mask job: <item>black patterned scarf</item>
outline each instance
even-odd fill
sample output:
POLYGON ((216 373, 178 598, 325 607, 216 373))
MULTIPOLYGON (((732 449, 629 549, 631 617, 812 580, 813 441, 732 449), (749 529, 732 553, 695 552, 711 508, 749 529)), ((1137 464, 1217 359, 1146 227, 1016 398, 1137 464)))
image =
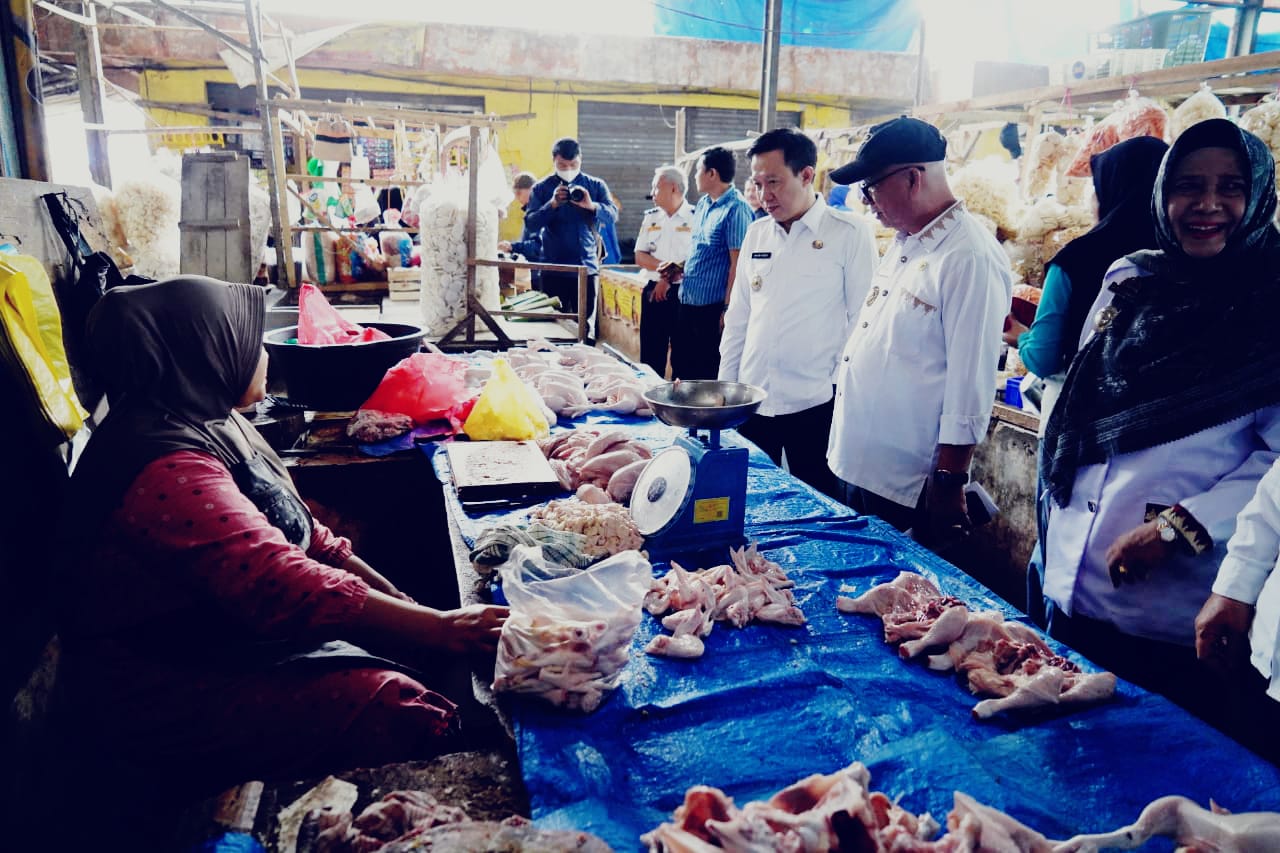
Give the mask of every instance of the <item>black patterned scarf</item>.
POLYGON ((1280 317, 1280 235, 1272 222, 1276 209, 1275 166, 1270 151, 1258 138, 1225 120, 1211 120, 1190 127, 1170 148, 1161 167, 1152 203, 1159 250, 1134 253, 1128 259, 1150 274, 1110 285, 1115 299, 1099 320, 1100 331, 1079 351, 1068 372, 1062 394, 1047 424, 1043 450, 1050 493, 1060 506, 1069 503, 1077 469, 1118 455, 1169 443, 1280 402, 1280 351, 1273 331, 1280 317), (1182 252, 1167 214, 1168 183, 1180 162, 1191 152, 1208 146, 1235 149, 1251 186, 1245 212, 1222 252, 1211 258, 1193 258, 1182 252))

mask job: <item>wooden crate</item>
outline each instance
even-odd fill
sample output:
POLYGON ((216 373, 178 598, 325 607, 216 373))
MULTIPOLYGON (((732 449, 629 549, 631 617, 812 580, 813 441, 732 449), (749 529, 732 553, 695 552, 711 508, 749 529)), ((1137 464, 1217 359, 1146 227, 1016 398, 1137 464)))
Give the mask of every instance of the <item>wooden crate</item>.
POLYGON ((387 271, 389 298, 394 301, 416 301, 419 297, 421 278, 421 269, 417 267, 407 268, 389 268, 387 271))

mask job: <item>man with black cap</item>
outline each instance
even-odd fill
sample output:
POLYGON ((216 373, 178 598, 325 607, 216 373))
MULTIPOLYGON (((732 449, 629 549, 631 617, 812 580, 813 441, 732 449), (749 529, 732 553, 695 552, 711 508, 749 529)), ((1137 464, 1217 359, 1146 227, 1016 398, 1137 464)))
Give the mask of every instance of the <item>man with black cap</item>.
MULTIPOLYGON (((543 261, 548 263, 582 265, 589 269, 586 315, 589 319, 594 309, 598 263, 596 247, 598 226, 616 221, 617 211, 605 182, 581 171, 581 150, 578 142, 571 138, 562 138, 555 143, 551 151, 555 172, 534 185, 526 206, 525 227, 528 232, 539 232, 543 261)), ((576 313, 578 306, 577 275, 570 273, 542 272, 542 289, 549 295, 559 297, 564 310, 576 313)))
POLYGON ((934 126, 905 116, 874 127, 853 162, 830 173, 833 182, 858 185, 862 200, 883 225, 897 229, 897 236, 883 256, 855 328, 843 352, 837 373, 837 397, 827 458, 848 504, 860 512, 877 515, 901 530, 913 528, 918 539, 936 548, 962 537, 969 527, 964 490, 974 447, 984 439, 991 412, 1003 322, 1011 300, 1012 279, 1006 256, 995 240, 951 193, 944 167, 946 141, 934 126))

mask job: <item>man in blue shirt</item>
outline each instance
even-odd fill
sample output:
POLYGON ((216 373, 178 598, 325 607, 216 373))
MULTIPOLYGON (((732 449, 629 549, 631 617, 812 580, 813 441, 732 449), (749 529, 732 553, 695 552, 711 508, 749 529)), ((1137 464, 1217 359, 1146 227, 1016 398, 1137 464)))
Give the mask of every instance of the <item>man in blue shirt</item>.
POLYGON ((720 147, 705 150, 698 162, 695 184, 703 195, 695 207, 691 253, 684 267, 679 291, 680 303, 671 355, 673 377, 681 379, 716 379, 719 368, 723 313, 727 307, 734 280, 738 252, 752 217, 750 207, 733 185, 735 162, 732 152, 720 147))
MULTIPOLYGON (((525 223, 527 231, 541 233, 542 262, 587 266, 589 274, 586 313, 589 318, 594 310, 598 267, 597 252, 597 230, 600 225, 616 223, 617 211, 605 182, 581 171, 581 153, 579 143, 571 138, 562 138, 555 143, 552 150, 555 173, 534 185, 526 210, 525 223)), ((570 273, 542 272, 542 289, 549 295, 559 297, 564 310, 572 313, 578 310, 577 275, 570 273)))
MULTIPOLYGON (((526 217, 523 223, 521 238, 517 241, 500 241, 498 247, 500 251, 519 254, 531 262, 542 261, 541 248, 541 233, 536 229, 531 229, 526 217)), ((537 182, 536 176, 529 172, 520 172, 513 181, 513 192, 516 202, 521 205, 522 215, 527 209, 533 188, 537 182)), ((540 270, 532 270, 530 277, 531 286, 537 290, 541 290, 540 270)))

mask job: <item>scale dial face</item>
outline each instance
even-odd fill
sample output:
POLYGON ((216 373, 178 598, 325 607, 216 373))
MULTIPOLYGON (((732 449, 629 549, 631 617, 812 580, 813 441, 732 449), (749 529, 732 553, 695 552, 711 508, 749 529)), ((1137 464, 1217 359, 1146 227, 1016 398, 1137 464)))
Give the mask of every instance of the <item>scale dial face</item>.
POLYGON ((662 531, 680 515, 692 490, 693 472, 692 460, 687 451, 679 447, 671 447, 655 455, 637 479, 631 498, 631 515, 640 533, 647 537, 662 531))

